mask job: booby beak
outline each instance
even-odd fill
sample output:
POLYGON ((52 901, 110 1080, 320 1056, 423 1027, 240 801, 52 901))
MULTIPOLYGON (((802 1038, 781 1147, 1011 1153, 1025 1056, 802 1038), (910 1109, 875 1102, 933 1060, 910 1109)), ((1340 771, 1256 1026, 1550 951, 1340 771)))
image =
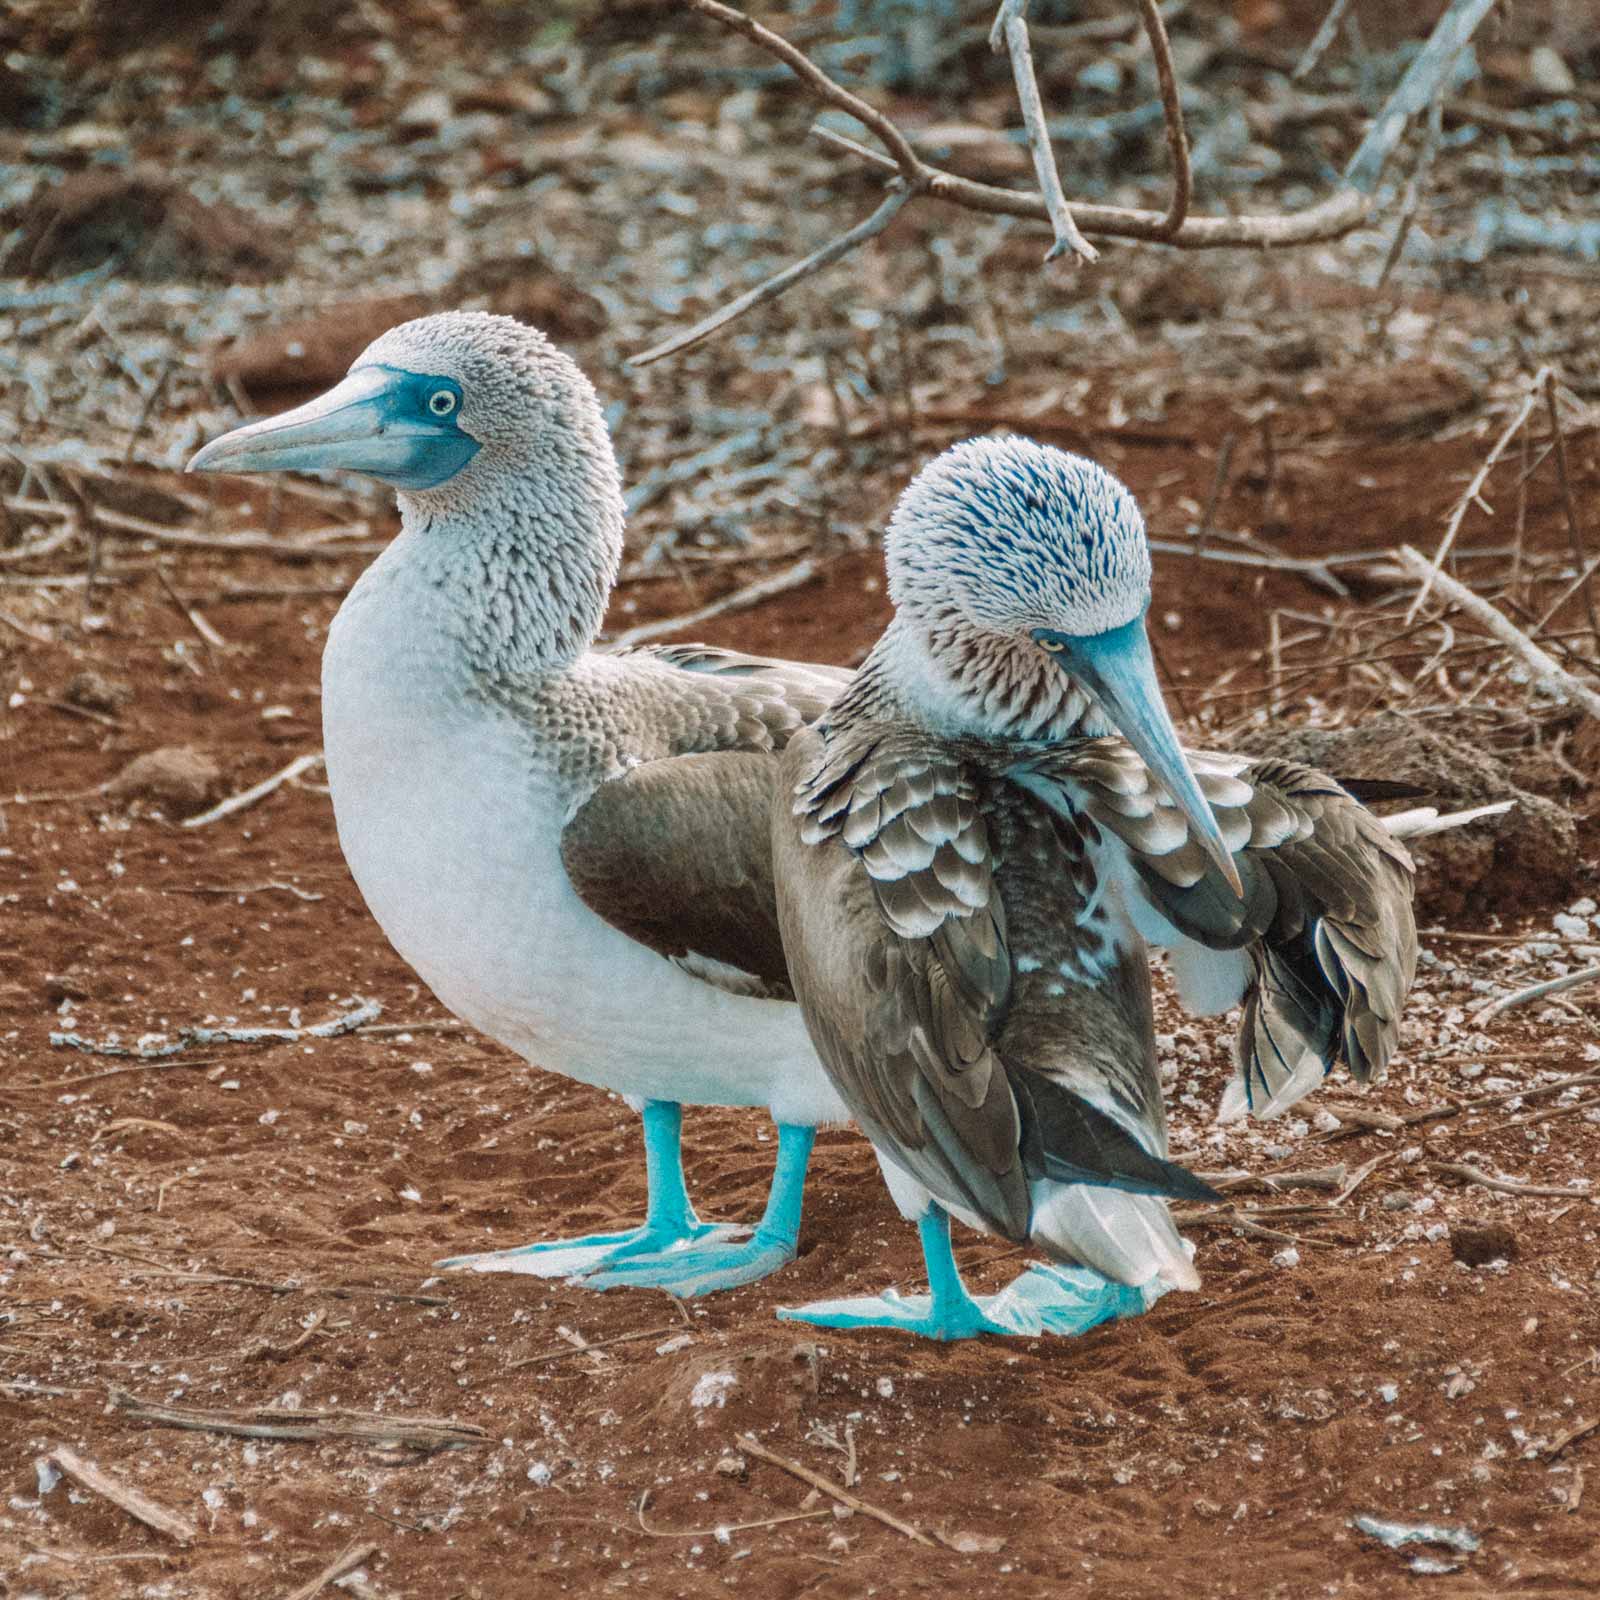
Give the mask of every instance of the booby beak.
POLYGON ((1093 696, 1112 723, 1140 755, 1188 819, 1196 840, 1237 895, 1244 896, 1239 873, 1213 814, 1187 762, 1161 692, 1142 616, 1123 626, 1095 635, 1074 635, 1043 629, 1034 631, 1034 639, 1093 696))
POLYGON ((190 461, 186 470, 246 473, 285 471, 347 470, 366 474, 399 488, 414 490, 432 488, 457 473, 478 450, 478 442, 459 427, 460 389, 452 380, 415 374, 374 364, 353 371, 325 395, 286 413, 238 428, 206 445, 190 461))

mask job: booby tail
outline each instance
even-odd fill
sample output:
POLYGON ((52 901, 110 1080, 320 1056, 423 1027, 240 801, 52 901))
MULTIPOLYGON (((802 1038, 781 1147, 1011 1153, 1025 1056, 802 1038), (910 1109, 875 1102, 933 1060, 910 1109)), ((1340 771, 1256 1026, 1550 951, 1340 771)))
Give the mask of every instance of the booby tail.
POLYGON ((1237 1074, 1223 1097, 1222 1118, 1278 1116, 1312 1090, 1339 1061, 1361 1082, 1381 1081, 1397 1045, 1400 1010, 1414 977, 1417 953, 1411 857, 1385 825, 1328 776, 1288 761, 1188 751, 1188 759, 1234 857, 1245 893, 1238 897, 1191 837, 1187 821, 1126 743, 1109 738, 1029 761, 1030 780, 1075 819, 1085 819, 1101 835, 1095 854, 1124 897, 1131 917, 1150 943, 1168 949, 1183 1000, 1202 1013, 1243 1005, 1236 1045, 1237 1074))

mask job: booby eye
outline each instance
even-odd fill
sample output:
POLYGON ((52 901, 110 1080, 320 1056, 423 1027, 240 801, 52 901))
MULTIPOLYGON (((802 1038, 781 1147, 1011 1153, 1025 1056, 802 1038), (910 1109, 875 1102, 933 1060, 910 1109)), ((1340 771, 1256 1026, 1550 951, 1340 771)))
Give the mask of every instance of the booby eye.
POLYGON ((450 416, 456 409, 459 400, 453 391, 446 389, 437 389, 428 397, 427 406, 432 415, 442 418, 450 416))
POLYGON ((1041 649, 1053 654, 1060 653, 1066 648, 1064 641, 1042 633, 1035 635, 1035 639, 1041 649))

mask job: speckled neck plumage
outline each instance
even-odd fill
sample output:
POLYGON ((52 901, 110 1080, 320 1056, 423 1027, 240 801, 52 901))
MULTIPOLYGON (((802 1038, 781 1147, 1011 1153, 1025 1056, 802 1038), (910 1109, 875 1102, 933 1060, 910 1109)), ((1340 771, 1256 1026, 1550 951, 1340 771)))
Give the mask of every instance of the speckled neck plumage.
POLYGON ((897 615, 876 644, 852 684, 827 717, 828 727, 847 727, 852 721, 906 715, 946 736, 1019 741, 1057 741, 1074 736, 1099 736, 1113 729, 1080 686, 1034 645, 981 629, 950 610, 925 623, 897 615))
POLYGON ((434 591, 435 605, 427 608, 450 635, 447 644, 474 673, 494 677, 559 673, 580 659, 598 635, 622 556, 624 511, 620 474, 607 427, 592 388, 563 357, 548 388, 542 423, 510 446, 491 441, 467 470, 431 490, 399 494, 406 566, 412 580, 434 591))

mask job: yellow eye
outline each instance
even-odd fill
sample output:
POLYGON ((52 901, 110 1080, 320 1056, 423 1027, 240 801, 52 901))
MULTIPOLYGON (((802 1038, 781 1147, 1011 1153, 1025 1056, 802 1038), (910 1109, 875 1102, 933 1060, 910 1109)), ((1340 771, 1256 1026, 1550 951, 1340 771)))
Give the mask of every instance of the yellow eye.
POLYGON ((1065 647, 1064 642, 1050 637, 1041 635, 1037 637, 1037 642, 1042 649, 1050 653, 1060 653, 1065 647))
POLYGON ((429 409, 434 416, 442 417, 449 416, 456 408, 456 397, 451 391, 442 389, 434 392, 430 397, 428 403, 429 409))

